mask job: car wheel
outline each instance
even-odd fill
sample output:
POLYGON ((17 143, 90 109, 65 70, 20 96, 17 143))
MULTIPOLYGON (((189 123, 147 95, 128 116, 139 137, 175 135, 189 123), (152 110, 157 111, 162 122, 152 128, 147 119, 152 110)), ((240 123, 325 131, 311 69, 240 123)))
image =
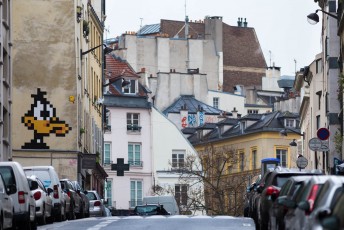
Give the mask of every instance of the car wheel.
POLYGON ((38 222, 39 225, 45 225, 46 223, 46 215, 45 210, 45 206, 43 203, 43 209, 42 216, 38 218, 37 222, 38 222))
POLYGON ((75 219, 74 206, 71 202, 70 207, 70 209, 68 219, 70 220, 74 220, 75 219))
POLYGON ((3 217, 3 213, 1 213, 0 222, 0 230, 3 230, 3 226, 4 222, 3 217))

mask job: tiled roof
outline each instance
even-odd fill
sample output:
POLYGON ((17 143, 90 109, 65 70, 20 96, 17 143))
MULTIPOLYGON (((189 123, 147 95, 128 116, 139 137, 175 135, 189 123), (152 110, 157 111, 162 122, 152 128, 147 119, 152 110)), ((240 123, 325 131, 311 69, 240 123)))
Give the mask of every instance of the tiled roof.
POLYGON ((184 95, 182 95, 171 105, 166 109, 163 112, 165 115, 169 113, 180 113, 181 108, 186 105, 189 114, 196 114, 199 110, 200 106, 202 108, 205 114, 213 114, 211 115, 221 114, 222 111, 206 104, 194 98, 194 96, 184 95))
MULTIPOLYGON (((161 33, 168 34, 168 36, 172 38, 174 37, 185 38, 185 22, 183 21, 178 21, 161 19, 161 24, 160 22, 161 28, 161 33)), ((189 35, 193 38, 197 38, 199 37, 204 38, 205 29, 204 24, 205 23, 201 23, 189 22, 189 35)))
MULTIPOLYGON (((112 54, 113 55, 105 55, 106 66, 105 75, 105 79, 109 79, 116 78, 120 76, 134 78, 138 78, 140 77, 127 62, 112 54)), ((109 93, 113 95, 118 96, 123 95, 121 87, 117 87, 122 84, 116 81, 114 83, 109 85, 109 93)), ((140 83, 139 86, 139 94, 134 96, 145 96, 147 95, 147 91, 140 83)), ((118 81, 122 79, 118 78, 118 81)))
MULTIPOLYGON (((235 119, 231 118, 233 123, 233 127, 228 130, 221 135, 219 135, 219 128, 213 128, 207 135, 203 137, 202 142, 208 142, 226 139, 226 138, 230 138, 242 135, 246 135, 252 133, 262 132, 266 131, 273 132, 279 132, 285 128, 281 119, 284 117, 284 114, 280 112, 270 112, 272 113, 260 114, 250 114, 244 117, 243 119, 251 118, 248 120, 255 120, 257 121, 245 129, 243 134, 238 123, 234 123, 235 119)), ((196 144, 200 142, 199 138, 196 131, 188 139, 191 143, 196 144)), ((206 127, 210 128, 215 126, 208 124, 206 127)), ((220 127, 220 123, 225 121, 222 121, 218 123, 215 125, 220 127)), ((287 115, 292 114, 288 112, 287 115)), ((300 129, 295 129, 298 130, 300 129)))

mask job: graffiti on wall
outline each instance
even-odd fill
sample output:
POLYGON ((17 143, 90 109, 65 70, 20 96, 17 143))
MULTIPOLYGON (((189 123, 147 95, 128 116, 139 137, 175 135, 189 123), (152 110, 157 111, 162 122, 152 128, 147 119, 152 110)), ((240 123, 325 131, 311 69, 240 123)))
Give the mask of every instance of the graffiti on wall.
POLYGON ((22 123, 30 130, 34 130, 34 137, 31 142, 25 143, 22 147, 22 149, 49 149, 49 146, 44 142, 43 138, 54 134, 58 137, 64 137, 72 128, 64 121, 60 120, 60 118, 56 116, 56 110, 50 102, 44 97, 47 93, 38 88, 36 94, 32 94, 31 97, 35 99, 30 109, 21 119, 22 123))

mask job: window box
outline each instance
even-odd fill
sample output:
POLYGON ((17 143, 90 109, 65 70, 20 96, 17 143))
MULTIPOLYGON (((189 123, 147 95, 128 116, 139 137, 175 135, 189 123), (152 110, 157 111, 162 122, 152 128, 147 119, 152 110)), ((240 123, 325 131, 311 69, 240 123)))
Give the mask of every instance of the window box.
POLYGON ((140 132, 142 127, 138 125, 132 124, 128 124, 127 126, 127 130, 132 131, 136 131, 140 132))

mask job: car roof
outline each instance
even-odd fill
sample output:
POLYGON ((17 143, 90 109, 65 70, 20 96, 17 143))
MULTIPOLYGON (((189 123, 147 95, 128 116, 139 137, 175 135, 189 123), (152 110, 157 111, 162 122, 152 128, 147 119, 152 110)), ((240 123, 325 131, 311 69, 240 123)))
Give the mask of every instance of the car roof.
POLYGON ((296 173, 301 174, 306 173, 304 174, 309 173, 316 174, 320 175, 324 173, 321 170, 317 169, 304 169, 300 171, 300 169, 298 168, 285 168, 278 166, 271 172, 278 173, 296 173))

